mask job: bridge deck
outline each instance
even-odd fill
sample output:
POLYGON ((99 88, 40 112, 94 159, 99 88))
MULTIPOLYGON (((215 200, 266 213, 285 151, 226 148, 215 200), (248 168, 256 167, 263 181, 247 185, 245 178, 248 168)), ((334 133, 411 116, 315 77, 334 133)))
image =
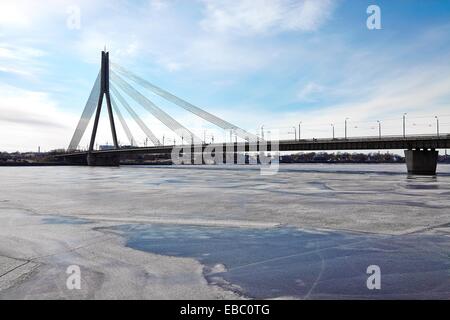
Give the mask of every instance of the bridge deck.
MULTIPOLYGON (((420 136, 408 136, 404 138, 396 136, 376 138, 378 137, 367 137, 326 139, 278 140, 278 150, 282 152, 285 151, 310 151, 333 150, 369 150, 388 149, 392 150, 397 149, 441 149, 450 148, 450 135, 441 136, 429 135, 424 135, 420 136)), ((91 153, 98 154, 113 154, 118 153, 122 155, 131 154, 158 154, 171 153, 174 147, 180 148, 184 147, 188 149, 188 145, 180 146, 182 145, 158 146, 146 147, 126 148, 107 150, 96 150, 91 153)), ((240 151, 255 151, 257 147, 257 143, 241 142, 231 144, 240 151)), ((206 148, 207 146, 220 148, 221 146, 225 151, 225 146, 221 143, 215 144, 206 144, 193 146, 195 151, 206 148)), ((81 152, 73 152, 60 155, 66 157, 78 157, 82 155, 87 155, 87 151, 81 152)), ((267 147, 267 151, 271 150, 270 140, 267 147)))

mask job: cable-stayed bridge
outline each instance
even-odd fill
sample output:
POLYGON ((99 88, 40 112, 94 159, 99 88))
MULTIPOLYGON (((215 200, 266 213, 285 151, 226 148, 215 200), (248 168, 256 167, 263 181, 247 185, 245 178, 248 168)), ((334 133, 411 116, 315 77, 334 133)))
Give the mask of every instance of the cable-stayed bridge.
POLYGON ((398 136, 382 137, 368 137, 337 139, 289 140, 267 141, 186 101, 167 91, 153 84, 118 64, 109 62, 109 52, 102 51, 101 68, 94 84, 80 119, 71 140, 64 158, 69 163, 93 165, 118 165, 121 158, 137 154, 163 154, 170 155, 174 149, 182 149, 181 154, 189 152, 193 163, 195 163, 195 154, 201 154, 208 150, 213 155, 220 154, 224 162, 237 162, 238 154, 258 153, 311 150, 353 150, 404 149, 407 162, 408 172, 415 174, 435 174, 438 154, 437 149, 450 148, 450 137, 436 135, 398 136), (135 88, 135 84, 143 88, 149 93, 156 95, 210 123, 223 130, 233 133, 243 141, 229 144, 207 144, 198 137, 194 133, 172 117, 144 94, 135 88), (145 123, 127 101, 129 98, 151 114, 181 139, 181 145, 163 145, 152 130, 145 123), (113 142, 112 148, 105 150, 95 150, 94 148, 101 111, 104 99, 106 103, 113 142), (123 109, 131 116, 153 146, 147 147, 135 147, 135 139, 122 113, 123 109), (116 130, 115 116, 116 114, 130 144, 127 148, 121 148, 118 143, 116 130), (94 122, 88 150, 83 152, 77 150, 90 122, 94 116, 94 122))
POLYGON ((256 136, 186 101, 158 87, 129 71, 117 64, 111 64, 112 67, 110 71, 109 52, 102 52, 102 68, 94 84, 82 115, 68 148, 68 151, 73 151, 77 149, 90 121, 96 110, 97 110, 89 151, 93 151, 93 145, 92 143, 95 139, 98 123, 98 117, 100 114, 103 97, 105 96, 109 115, 114 146, 118 150, 117 137, 113 115, 113 111, 116 113, 131 145, 133 145, 134 138, 119 108, 119 104, 129 113, 150 140, 154 146, 160 146, 161 143, 151 129, 147 127, 120 92, 121 91, 138 104, 144 108, 168 128, 178 135, 186 144, 197 144, 202 142, 202 140, 159 107, 147 97, 136 89, 128 82, 130 81, 141 86, 150 92, 155 94, 205 120, 225 130, 231 131, 241 138, 247 141, 252 140, 257 140, 256 136))

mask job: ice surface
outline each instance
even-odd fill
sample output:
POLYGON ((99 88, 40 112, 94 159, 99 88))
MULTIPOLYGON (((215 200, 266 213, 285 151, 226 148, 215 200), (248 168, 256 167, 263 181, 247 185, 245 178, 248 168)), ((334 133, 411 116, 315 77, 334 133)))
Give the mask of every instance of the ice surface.
POLYGON ((226 289, 232 284, 238 287, 237 291, 248 297, 263 299, 289 296, 303 299, 312 298, 430 299, 446 299, 450 297, 450 258, 450 237, 444 236, 414 235, 390 236, 335 232, 312 233, 290 228, 255 229, 188 226, 146 225, 127 225, 114 228, 126 234, 127 245, 136 249, 163 255, 194 258, 207 266, 206 277, 210 283, 222 285, 226 289), (369 265, 378 265, 381 270, 382 290, 369 290, 366 285, 368 276, 366 272, 369 265))
POLYGON ((102 219, 146 221, 195 222, 199 224, 230 223, 235 224, 285 224, 306 228, 336 229, 389 234, 402 234, 450 223, 450 165, 439 165, 437 177, 407 177, 404 165, 309 165, 282 165, 279 173, 273 176, 261 176, 257 166, 245 166, 135 167, 123 166, 119 168, 79 167, 0 168, 0 201, 8 201, 10 206, 23 208, 38 214, 71 216, 78 218, 98 217, 102 219))
POLYGON ((408 177, 404 165, 308 165, 282 165, 279 173, 273 176, 261 176, 257 166, 124 166, 117 168, 77 167, 0 167, 0 269, 6 275, 0 276, 0 298, 162 298, 236 298, 234 291, 258 297, 294 296, 311 298, 361 296, 361 280, 365 276, 363 267, 374 258, 381 258, 382 267, 387 273, 385 279, 393 290, 385 292, 386 296, 439 297, 448 292, 448 282, 440 281, 448 254, 448 240, 450 233, 450 165, 438 165, 438 177, 408 177), (169 244, 178 239, 194 239, 191 247, 161 247, 161 252, 139 248, 146 252, 125 247, 123 238, 109 230, 117 225, 161 225, 170 228, 158 233, 144 233, 142 240, 169 244), (84 271, 83 291, 66 291, 66 267, 78 263, 84 271), (252 252, 234 252, 232 261, 227 257, 234 244, 224 247, 219 242, 231 243, 232 234, 241 242, 250 240, 252 252), (408 287, 397 279, 413 275, 415 280, 408 287), (246 265, 267 260, 258 272, 246 265), (348 279, 355 279, 358 286, 341 289, 348 279), (216 281, 221 288, 209 285, 203 277, 204 272, 210 283, 216 281), (262 243, 272 249, 265 252, 256 247, 262 243), (367 238, 353 237, 354 232, 367 233, 367 238), (271 254, 277 251, 282 257, 294 255, 290 258, 278 259, 271 254), (333 270, 347 270, 347 274, 335 274, 333 270), (206 244, 199 250, 194 241, 206 244), (270 276, 276 285, 267 281, 270 276), (418 269, 407 269, 408 264, 418 269), (275 235, 273 242, 267 239, 275 235))

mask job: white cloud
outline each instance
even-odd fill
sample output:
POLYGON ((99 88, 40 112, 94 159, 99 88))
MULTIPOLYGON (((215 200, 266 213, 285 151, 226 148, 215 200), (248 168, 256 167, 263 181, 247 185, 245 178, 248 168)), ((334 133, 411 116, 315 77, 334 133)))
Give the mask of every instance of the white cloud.
MULTIPOLYGON (((49 0, 43 1, 21 0, 17 0, 13 1, 0 1, 0 28, 13 30, 17 29, 22 31, 27 30, 33 30, 40 29, 48 22, 59 16, 64 21, 66 17, 66 9, 71 5, 73 5, 73 1, 69 0, 49 0)), ((86 0, 78 0, 77 3, 82 4, 88 1, 86 0)))
POLYGON ((246 71, 259 69, 264 66, 270 64, 276 53, 258 51, 258 49, 250 44, 240 46, 236 43, 222 38, 217 38, 205 37, 205 38, 194 40, 186 50, 184 55, 180 58, 187 64, 189 63, 191 67, 210 70, 233 71, 246 71))
POLYGON ((325 23, 335 6, 330 0, 300 1, 275 0, 267 1, 200 1, 201 6, 196 8, 202 15, 199 20, 193 20, 191 15, 182 13, 171 1, 157 1, 153 0, 139 6, 119 1, 113 2, 112 9, 102 15, 92 9, 88 10, 82 5, 82 26, 78 33, 74 32, 75 40, 69 50, 79 53, 85 61, 94 62, 98 60, 98 51, 106 44, 111 51, 113 60, 132 61, 140 56, 155 62, 170 72, 180 72, 190 70, 201 72, 206 71, 237 72, 242 73, 261 69, 272 64, 282 51, 286 49, 272 41, 260 41, 256 38, 242 37, 240 35, 275 34, 287 31, 310 31, 318 28, 325 23))
POLYGON ((262 34, 270 32, 295 31, 312 31, 318 29, 329 17, 334 7, 332 0, 303 0, 299 1, 285 0, 246 0, 238 1, 216 0, 203 0, 206 6, 205 17, 201 23, 202 27, 206 30, 212 30, 220 32, 237 32, 250 35, 255 34, 262 34))
POLYGON ((159 10, 167 9, 169 6, 169 4, 167 0, 150 0, 150 7, 154 9, 159 10))
POLYGON ((56 103, 51 99, 47 93, 25 90, 7 85, 0 85, 0 95, 2 98, 0 101, 0 128, 1 146, 2 150, 15 151, 19 148, 21 150, 35 150, 37 146, 41 146, 47 150, 51 148, 59 148, 66 145, 72 130, 67 124, 75 123, 77 118, 62 111, 56 103))
POLYGON ((12 27, 20 28, 29 27, 32 21, 33 14, 34 10, 29 10, 28 4, 23 1, 0 1, 0 26, 3 27, 7 26, 12 27))
POLYGON ((0 72, 14 74, 20 76, 27 77, 31 77, 35 76, 41 69, 39 59, 46 54, 44 51, 30 47, 13 44, 4 43, 0 42, 0 72))
POLYGON ((314 82, 308 82, 307 84, 301 87, 297 94, 297 97, 300 102, 313 102, 317 100, 318 96, 318 94, 322 93, 324 91, 324 87, 314 82))

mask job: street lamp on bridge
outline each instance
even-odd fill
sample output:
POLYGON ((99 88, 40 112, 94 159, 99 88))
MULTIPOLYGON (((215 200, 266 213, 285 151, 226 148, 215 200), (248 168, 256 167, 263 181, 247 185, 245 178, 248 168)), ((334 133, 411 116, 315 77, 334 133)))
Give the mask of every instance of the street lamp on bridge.
POLYGON ((381 121, 379 120, 377 120, 378 126, 379 138, 380 140, 382 135, 381 132, 381 121))
POLYGON ((406 117, 407 113, 404 113, 403 116, 403 138, 406 138, 406 117))
POLYGON ((335 138, 335 125, 333 124, 331 124, 332 130, 332 135, 334 141, 335 138))
POLYGON ((345 138, 347 141, 347 121, 349 120, 348 116, 346 119, 345 117, 345 138))
POLYGON ((440 135, 439 128, 439 120, 438 116, 435 116, 436 122, 437 133, 437 137, 441 136, 440 135))
POLYGON ((295 126, 292 127, 294 130, 293 134, 294 132, 294 139, 296 142, 297 138, 297 131, 295 126))
POLYGON ((301 140, 301 126, 302 122, 300 120, 298 127, 298 138, 299 136, 298 140, 301 140))

